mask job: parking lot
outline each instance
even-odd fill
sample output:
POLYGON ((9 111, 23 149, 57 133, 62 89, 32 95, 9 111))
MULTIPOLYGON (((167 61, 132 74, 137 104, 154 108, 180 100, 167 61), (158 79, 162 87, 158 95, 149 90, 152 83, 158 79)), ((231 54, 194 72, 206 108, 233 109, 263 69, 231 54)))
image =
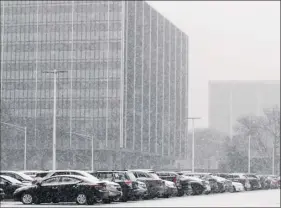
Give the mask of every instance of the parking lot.
POLYGON ((129 201, 125 203, 117 202, 119 203, 112 203, 109 205, 103 204, 80 206, 73 203, 62 203, 54 205, 55 204, 29 205, 24 205, 20 202, 9 201, 5 201, 1 202, 1 207, 65 207, 69 206, 74 207, 176 207, 228 207, 276 207, 280 207, 280 189, 275 189, 273 190, 260 190, 248 192, 231 193, 227 193, 207 195, 191 196, 177 197, 165 199, 161 198, 161 199, 146 200, 136 201, 129 201))

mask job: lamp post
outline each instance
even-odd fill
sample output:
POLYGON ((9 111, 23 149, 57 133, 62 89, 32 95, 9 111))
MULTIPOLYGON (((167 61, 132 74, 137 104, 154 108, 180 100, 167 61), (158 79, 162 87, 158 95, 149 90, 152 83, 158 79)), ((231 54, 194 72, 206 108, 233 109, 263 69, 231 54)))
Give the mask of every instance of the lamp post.
POLYGON ((54 74, 54 80, 53 78, 54 86, 53 103, 53 146, 53 150, 52 152, 53 156, 53 160, 52 169, 55 170, 56 170, 56 102, 57 80, 57 75, 60 73, 64 73, 68 71, 54 70, 52 71, 45 71, 42 73, 49 73, 54 74))
POLYGON ((199 117, 189 117, 186 119, 191 119, 192 121, 192 172, 196 171, 195 170, 194 168, 195 154, 195 147, 194 149, 195 145, 195 124, 194 120, 198 119, 202 119, 199 117))
POLYGON ((251 170, 251 135, 249 135, 248 138, 248 174, 250 174, 251 170))
POLYGON ((85 135, 78 133, 74 132, 70 132, 73 134, 84 138, 91 138, 91 159, 92 165, 91 163, 92 171, 94 171, 94 136, 85 135))
POLYGON ((26 170, 27 166, 27 128, 25 127, 19 126, 14 124, 3 122, 0 123, 8 126, 14 127, 19 130, 22 131, 24 131, 24 170, 26 170))

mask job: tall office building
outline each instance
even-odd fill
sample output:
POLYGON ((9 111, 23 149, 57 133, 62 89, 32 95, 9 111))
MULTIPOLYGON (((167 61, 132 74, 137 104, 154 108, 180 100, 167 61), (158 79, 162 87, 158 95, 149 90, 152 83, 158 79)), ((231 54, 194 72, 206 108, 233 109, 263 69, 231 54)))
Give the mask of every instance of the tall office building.
MULTIPOLYGON (((45 72, 56 70, 64 71, 57 75, 57 153, 58 167, 90 168, 91 138, 94 138, 94 162, 96 168, 131 167, 144 167, 167 164, 176 159, 185 157, 186 150, 188 99, 188 36, 144 1, 1 1, 1 102, 10 116, 10 121, 18 125, 27 126, 28 168, 51 168, 52 134, 54 74, 45 72)), ((2 152, 14 165, 23 153, 23 138, 19 132, 16 139, 8 138, 3 125, 1 144, 6 146, 2 152)), ((13 168, 20 168, 19 164, 13 168)))
POLYGON ((261 116, 263 113, 263 109, 278 106, 280 107, 280 81, 274 81, 209 81, 209 127, 220 131, 226 133, 231 136, 233 133, 233 128, 235 125, 238 118, 242 116, 252 115, 261 116))

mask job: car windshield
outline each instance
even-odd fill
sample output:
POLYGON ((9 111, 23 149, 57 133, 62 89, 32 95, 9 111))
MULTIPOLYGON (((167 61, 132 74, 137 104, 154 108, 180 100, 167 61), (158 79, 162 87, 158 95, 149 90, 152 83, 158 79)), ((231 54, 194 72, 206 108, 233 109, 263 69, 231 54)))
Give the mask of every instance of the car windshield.
POLYGON ((35 177, 39 177, 42 178, 46 176, 48 176, 46 175, 50 172, 40 172, 42 173, 37 173, 35 177))
POLYGON ((135 181, 137 180, 135 176, 132 172, 127 172, 127 176, 128 175, 130 180, 135 181))
POLYGON ((149 175, 154 179, 160 180, 159 176, 153 172, 150 172, 149 175))
POLYGON ((3 175, 1 175, 2 178, 14 184, 16 183, 17 184, 21 184, 21 182, 16 179, 9 176, 3 175))
POLYGON ((28 181, 33 181, 33 180, 30 176, 25 174, 21 172, 17 172, 17 174, 25 180, 28 181))
POLYGON ((100 182, 100 180, 94 176, 87 172, 83 172, 83 176, 89 179, 93 182, 100 182))

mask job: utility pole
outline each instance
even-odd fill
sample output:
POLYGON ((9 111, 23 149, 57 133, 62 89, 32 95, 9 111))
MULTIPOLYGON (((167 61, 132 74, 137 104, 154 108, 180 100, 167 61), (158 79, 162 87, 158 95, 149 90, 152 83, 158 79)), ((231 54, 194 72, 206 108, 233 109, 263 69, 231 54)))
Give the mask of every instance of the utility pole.
POLYGON ((53 146, 52 144, 53 148, 52 152, 53 156, 53 160, 52 169, 55 170, 56 170, 56 102, 57 80, 57 75, 60 73, 64 73, 68 71, 64 71, 54 70, 52 71, 45 71, 42 73, 49 73, 54 74, 53 82, 54 84, 53 102, 53 146))
POLYGON ((186 119, 191 119, 192 121, 192 172, 196 171, 195 170, 195 164, 194 166, 195 158, 195 124, 194 120, 197 119, 202 119, 199 117, 190 117, 186 119))
POLYGON ((0 123, 2 124, 13 127, 20 131, 24 131, 24 170, 28 169, 27 168, 27 127, 24 127, 9 123, 3 122, 0 123))
POLYGON ((248 138, 248 174, 250 174, 251 170, 251 135, 249 135, 248 138))

